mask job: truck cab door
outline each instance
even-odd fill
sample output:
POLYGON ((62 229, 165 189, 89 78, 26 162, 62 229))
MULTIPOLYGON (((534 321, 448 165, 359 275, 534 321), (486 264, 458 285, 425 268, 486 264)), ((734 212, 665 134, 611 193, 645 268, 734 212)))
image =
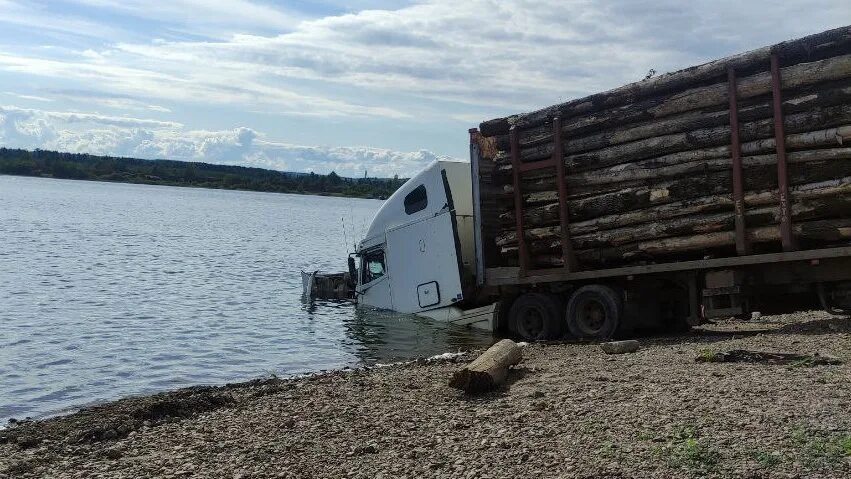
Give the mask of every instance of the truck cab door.
POLYGON ((400 312, 413 313, 450 306, 463 299, 461 279, 455 227, 453 223, 453 212, 447 207, 435 216, 427 217, 409 224, 388 230, 386 234, 388 259, 388 272, 392 280, 393 309, 400 312))
POLYGON ((391 281, 388 273, 386 259, 387 253, 385 244, 380 244, 367 250, 361 254, 361 267, 358 272, 359 276, 357 292, 360 296, 359 303, 382 309, 394 309, 392 298, 391 281))

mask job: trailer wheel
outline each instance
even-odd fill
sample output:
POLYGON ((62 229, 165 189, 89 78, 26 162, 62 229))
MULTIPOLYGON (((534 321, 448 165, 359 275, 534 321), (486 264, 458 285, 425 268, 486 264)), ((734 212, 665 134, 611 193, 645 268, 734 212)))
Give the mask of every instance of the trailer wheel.
POLYGON ((525 340, 534 341, 559 338, 562 334, 561 303, 556 295, 541 293, 525 293, 515 300, 509 311, 509 326, 511 331, 525 340))
POLYGON ((607 339, 612 337, 618 332, 621 322, 623 306, 621 298, 612 287, 600 285, 586 285, 576 290, 569 299, 566 312, 566 320, 567 326, 572 336, 582 339, 607 339))

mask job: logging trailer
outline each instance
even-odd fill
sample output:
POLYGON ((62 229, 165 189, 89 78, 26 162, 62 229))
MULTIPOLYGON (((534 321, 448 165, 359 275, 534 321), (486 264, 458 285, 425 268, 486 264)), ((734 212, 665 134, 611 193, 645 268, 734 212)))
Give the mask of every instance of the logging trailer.
POLYGON ((522 115, 488 121, 470 132, 470 163, 436 161, 408 181, 383 204, 348 262, 357 303, 511 334, 530 340, 570 337, 604 339, 648 326, 680 331, 714 318, 749 317, 752 311, 785 312, 820 307, 838 313, 851 310, 851 174, 851 149, 842 146, 851 133, 851 28, 844 27, 719 60, 522 115))

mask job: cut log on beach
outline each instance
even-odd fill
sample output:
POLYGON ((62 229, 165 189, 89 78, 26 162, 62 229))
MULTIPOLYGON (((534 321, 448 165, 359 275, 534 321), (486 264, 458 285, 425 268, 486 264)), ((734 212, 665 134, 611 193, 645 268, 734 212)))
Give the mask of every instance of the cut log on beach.
POLYGON ((449 383, 451 387, 462 390, 470 394, 476 394, 488 391, 502 384, 507 377, 509 367, 518 364, 522 358, 522 348, 511 339, 503 339, 492 346, 471 363, 454 374, 449 383))

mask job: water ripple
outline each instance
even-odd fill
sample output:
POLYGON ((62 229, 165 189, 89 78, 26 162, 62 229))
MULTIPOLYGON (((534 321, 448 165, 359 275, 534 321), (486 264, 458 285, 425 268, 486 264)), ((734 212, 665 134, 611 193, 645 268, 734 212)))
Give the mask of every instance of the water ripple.
POLYGON ((0 262, 0 419, 50 414, 93 402, 190 385, 231 382, 272 373, 286 375, 379 361, 393 361, 486 343, 490 338, 420 319, 354 308, 350 304, 329 302, 311 305, 302 303, 300 270, 337 270, 344 268, 347 249, 342 235, 341 216, 357 234, 380 206, 378 201, 0 176, 0 239, 3 245, 0 262))

